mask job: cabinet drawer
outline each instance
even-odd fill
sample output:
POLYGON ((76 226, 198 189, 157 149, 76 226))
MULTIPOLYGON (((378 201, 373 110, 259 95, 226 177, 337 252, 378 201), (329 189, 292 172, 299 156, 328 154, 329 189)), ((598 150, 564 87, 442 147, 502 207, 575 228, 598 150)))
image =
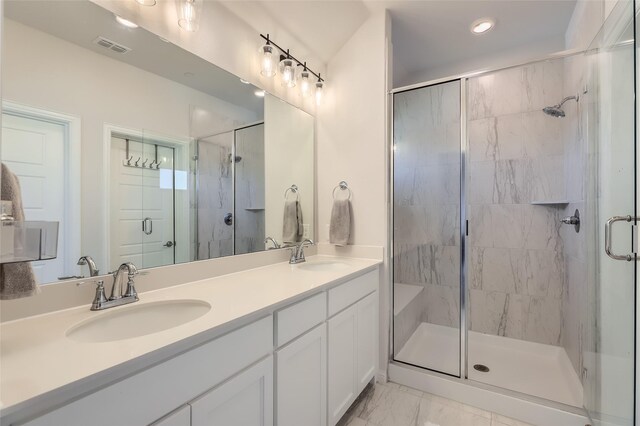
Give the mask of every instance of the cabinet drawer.
POLYGON ((281 346, 306 332, 325 320, 327 316, 326 292, 318 294, 277 312, 276 313, 276 333, 277 347, 281 346))
POLYGON ((64 406, 26 423, 30 426, 48 426, 52 425, 79 426, 147 425, 220 383, 249 365, 270 353, 273 349, 273 322, 272 315, 264 318, 195 348, 64 406), (118 409, 105 409, 105 405, 118 409))
POLYGON ((328 295, 328 315, 332 316, 378 289, 379 273, 377 269, 355 278, 343 284, 329 290, 328 295))

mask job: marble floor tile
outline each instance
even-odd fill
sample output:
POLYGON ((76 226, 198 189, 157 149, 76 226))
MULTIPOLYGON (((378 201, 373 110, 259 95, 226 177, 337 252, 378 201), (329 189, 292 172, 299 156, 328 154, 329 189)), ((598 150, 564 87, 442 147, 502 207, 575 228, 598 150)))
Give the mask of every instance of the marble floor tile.
POLYGON ((338 426, 531 426, 525 423, 445 398, 393 383, 389 382, 369 385, 355 401, 342 419, 338 422, 338 426))

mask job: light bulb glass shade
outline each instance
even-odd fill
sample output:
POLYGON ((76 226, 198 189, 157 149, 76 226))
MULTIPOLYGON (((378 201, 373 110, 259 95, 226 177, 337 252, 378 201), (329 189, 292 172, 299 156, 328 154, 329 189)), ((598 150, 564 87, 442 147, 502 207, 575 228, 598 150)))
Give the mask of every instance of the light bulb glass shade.
POLYGON ((315 96, 316 100, 316 104, 319 105, 322 101, 324 87, 324 83, 322 81, 318 81, 315 86, 316 86, 315 96))
POLYGON ((292 88, 296 86, 296 64, 294 60, 290 58, 283 58, 279 64, 279 70, 282 80, 282 85, 289 88, 292 88))
POLYGON ((266 44, 261 47, 259 51, 261 54, 261 72, 260 70, 261 75, 268 77, 273 77, 276 73, 276 68, 274 58, 274 48, 271 44, 266 44))
POLYGON ((176 0, 176 4, 178 17, 178 23, 179 27, 187 31, 194 32, 198 30, 200 18, 202 13, 203 1, 205 0, 176 0))
POLYGON ((309 71, 305 69, 302 69, 299 76, 301 95, 302 93, 303 97, 308 97, 311 93, 311 84, 310 77, 311 75, 309 71))
POLYGON ((136 0, 136 2, 140 4, 140 5, 147 6, 153 6, 157 4, 156 0, 136 0))

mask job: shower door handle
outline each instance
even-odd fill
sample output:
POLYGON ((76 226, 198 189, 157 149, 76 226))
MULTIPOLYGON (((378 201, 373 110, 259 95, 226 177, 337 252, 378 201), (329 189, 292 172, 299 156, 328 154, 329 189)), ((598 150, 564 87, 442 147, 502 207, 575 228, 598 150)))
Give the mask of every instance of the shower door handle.
POLYGON ((153 234, 152 233, 153 231, 152 226, 153 228, 153 223, 151 218, 150 217, 146 217, 142 222, 142 231, 147 235, 153 234))
POLYGON ((632 236, 633 248, 634 253, 621 255, 612 253, 612 234, 611 230, 614 223, 623 221, 628 222, 638 220, 638 218, 628 215, 626 216, 612 216, 605 224, 605 253, 611 258, 615 260, 622 260, 627 261, 638 260, 637 251, 637 246, 638 242, 637 227, 633 224, 633 232, 632 236))

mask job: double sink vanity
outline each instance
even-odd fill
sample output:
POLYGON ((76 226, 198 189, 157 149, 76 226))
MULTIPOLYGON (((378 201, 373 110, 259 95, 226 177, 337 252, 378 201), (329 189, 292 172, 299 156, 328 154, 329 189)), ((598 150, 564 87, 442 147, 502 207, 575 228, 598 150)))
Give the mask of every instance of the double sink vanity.
POLYGON ((303 263, 293 265, 283 262, 212 278, 140 293, 138 303, 95 312, 87 305, 6 322, 0 326, 2 371, 0 385, 2 397, 1 422, 7 425, 236 425, 334 425, 376 373, 378 360, 378 308, 379 260, 328 256, 311 256, 303 263))

